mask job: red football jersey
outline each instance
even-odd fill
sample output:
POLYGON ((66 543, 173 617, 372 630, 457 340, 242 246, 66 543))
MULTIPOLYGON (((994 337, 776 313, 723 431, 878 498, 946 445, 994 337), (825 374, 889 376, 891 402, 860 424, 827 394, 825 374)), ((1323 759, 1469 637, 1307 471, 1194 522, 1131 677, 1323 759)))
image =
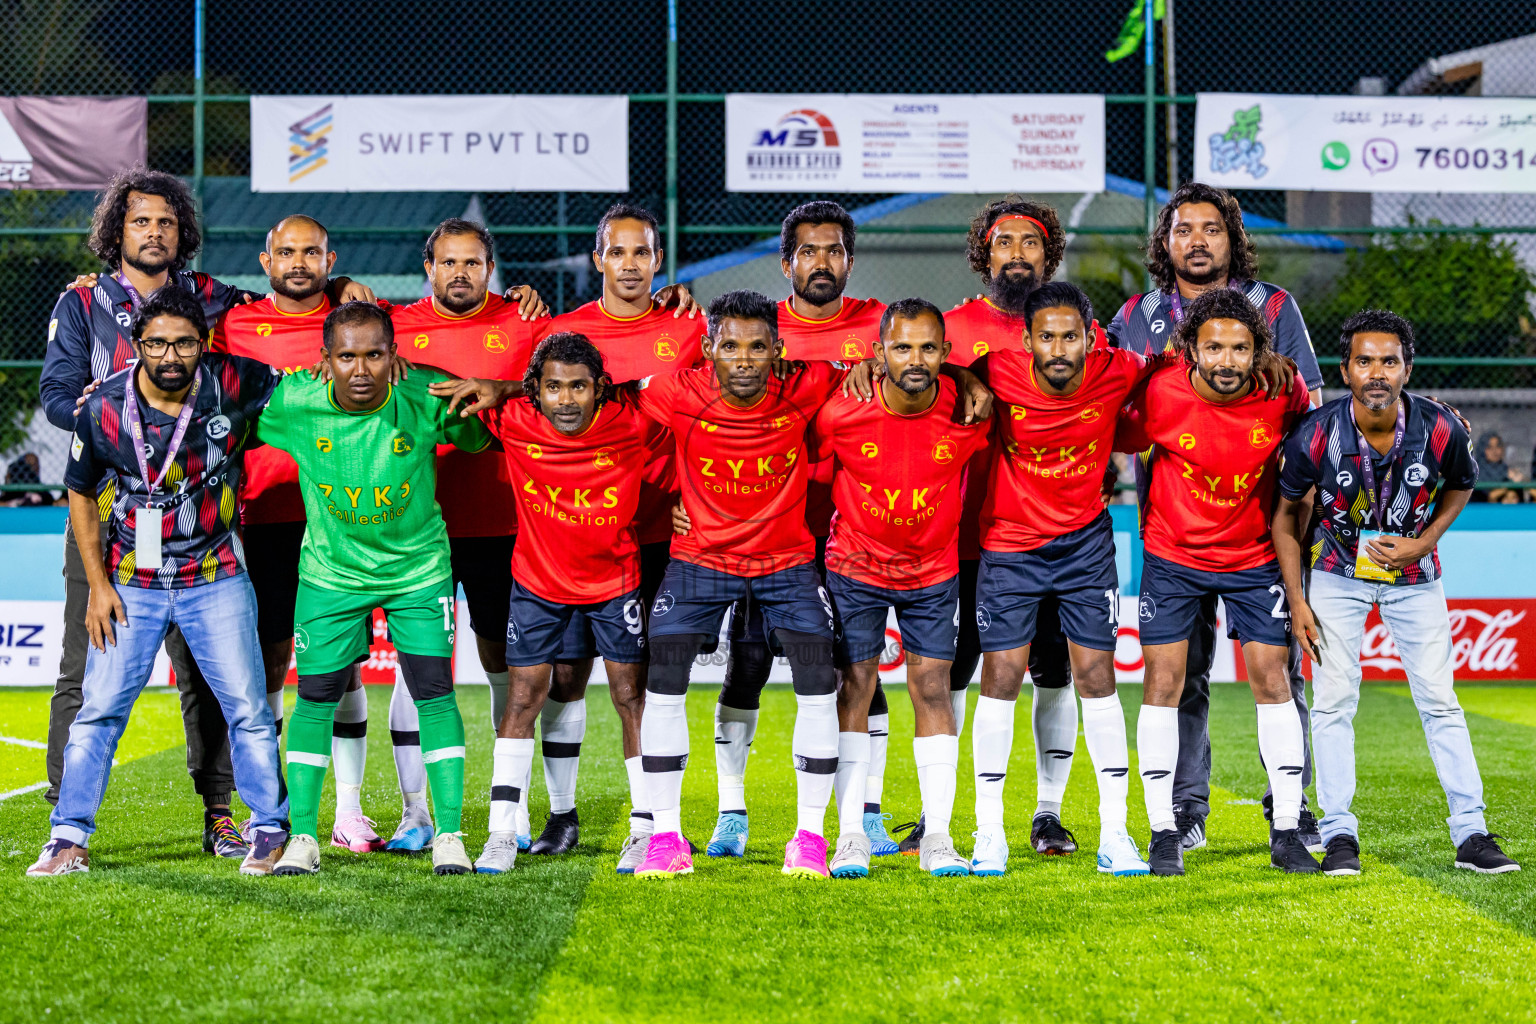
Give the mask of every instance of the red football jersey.
POLYGON ((1144 360, 1127 350, 1107 348, 1088 351, 1082 383, 1074 393, 1060 397, 1044 392, 1036 381, 1032 354, 1019 351, 994 352, 971 367, 993 392, 998 442, 981 516, 981 547, 998 552, 1028 552, 1090 523, 1102 512, 1101 485, 1113 446, 1119 413, 1143 373, 1144 360))
POLYGON ((949 378, 940 376, 936 402, 921 414, 897 414, 886 404, 881 386, 870 403, 837 394, 821 408, 814 423, 812 454, 834 464, 833 492, 837 510, 826 550, 827 570, 886 589, 913 590, 945 582, 958 572, 956 532, 961 512, 961 485, 968 458, 987 444, 990 422, 962 425, 953 422, 958 390, 949 378))
MULTIPOLYGON (((831 317, 817 320, 801 316, 793 310, 791 298, 780 301, 778 311, 778 330, 784 345, 784 356, 789 359, 839 361, 854 363, 873 357, 873 343, 879 340, 879 324, 887 306, 875 299, 851 299, 844 297, 838 313, 831 317)), ((832 493, 832 467, 830 461, 820 460, 812 465, 807 497, 807 525, 815 537, 828 537, 835 508, 832 493)))
POLYGON ((770 378, 766 394, 751 408, 741 409, 724 400, 712 366, 657 375, 641 382, 639 395, 642 411, 671 430, 677 443, 677 473, 692 526, 689 534, 673 536, 672 557, 743 577, 760 577, 813 560, 815 544, 806 526, 804 510, 808 472, 806 433, 821 405, 837 391, 846 370, 842 365, 815 361, 795 370, 782 380, 770 378))
MULTIPOLYGON (((540 336, 569 330, 586 336, 602 353, 605 369, 618 385, 672 370, 697 366, 702 361, 702 342, 708 327, 702 314, 692 319, 674 316, 675 311, 658 307, 641 316, 622 318, 609 314, 597 299, 548 322, 540 336)), ((641 544, 668 542, 672 539, 671 511, 679 496, 675 486, 667 487, 656 481, 665 467, 655 466, 648 468, 647 481, 642 488, 636 527, 641 544)), ((656 446, 651 458, 670 463, 674 447, 667 441, 656 446)))
POLYGON ((623 395, 602 405, 589 429, 576 436, 563 435, 531 402, 520 398, 481 413, 489 429, 499 438, 518 499, 520 528, 511 563, 513 577, 524 587, 547 600, 575 605, 596 603, 623 595, 639 586, 639 547, 633 526, 649 444, 661 435, 661 428, 640 414, 633 400, 623 395))
MULTIPOLYGON (((321 359, 323 321, 333 307, 326 297, 314 311, 290 315, 277 309, 270 296, 252 303, 233 307, 217 321, 210 344, 210 351, 232 354, 264 361, 285 373, 307 371, 321 359)), ((245 457, 245 474, 240 487, 241 519, 243 523, 304 522, 305 516, 296 463, 286 452, 267 446, 247 450, 245 457)))
MULTIPOLYGON (((952 347, 948 362, 965 368, 989 352, 1023 351, 1026 327, 1023 319, 1007 313, 987 299, 972 300, 945 314, 946 338, 952 347)), ((960 558, 973 560, 980 558, 981 516, 986 500, 988 482, 992 474, 993 448, 987 448, 973 457, 967 471, 965 490, 965 506, 960 525, 960 558)), ((1095 320, 1091 328, 1095 336, 1094 349, 1108 347, 1107 338, 1095 320)))
POLYGON ((1229 404, 1215 403, 1198 396, 1190 380, 1191 366, 1182 361, 1152 371, 1143 388, 1138 389, 1119 425, 1115 450, 1140 452, 1154 446, 1150 487, 1143 513, 1145 550, 1182 566, 1224 573, 1257 567, 1275 559, 1270 533, 1279 451, 1285 435, 1308 410, 1308 390, 1298 373, 1289 392, 1270 399, 1258 390, 1229 404))
MULTIPOLYGON (((439 312, 431 296, 392 310, 396 342, 400 352, 414 363, 433 367, 458 376, 505 380, 522 379, 535 341, 548 321, 525 322, 519 317, 519 306, 490 293, 480 308, 458 317, 439 312)), ((506 461, 496 452, 467 453, 450 446, 439 446, 437 496, 450 537, 505 536, 517 532, 516 499, 506 461)))

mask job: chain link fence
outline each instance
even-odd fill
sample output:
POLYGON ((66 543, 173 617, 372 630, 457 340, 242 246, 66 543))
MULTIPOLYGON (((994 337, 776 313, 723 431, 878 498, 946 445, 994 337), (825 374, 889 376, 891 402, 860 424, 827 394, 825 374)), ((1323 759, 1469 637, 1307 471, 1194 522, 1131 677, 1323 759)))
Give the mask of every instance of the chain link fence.
MULTIPOLYGON (((13 0, 0 7, 0 89, 9 94, 148 94, 150 165, 190 177, 202 198, 206 231, 203 270, 264 291, 256 254, 267 227, 286 212, 307 211, 330 226, 339 268, 393 299, 421 296, 420 240, 439 219, 467 213, 493 226, 502 283, 530 282, 561 312, 600 294, 589 256, 592 225, 619 198, 656 210, 667 226, 668 271, 706 296, 744 277, 783 294, 771 241, 786 210, 810 198, 836 198, 861 218, 860 263, 850 290, 887 299, 919 291, 945 307, 980 289, 963 261, 964 227, 987 197, 726 193, 723 96, 726 92, 1105 93, 1109 190, 1099 195, 1047 195, 1073 233, 1062 275, 1088 289, 1103 319, 1145 285, 1140 252, 1148 205, 1193 173, 1195 92, 1536 95, 1536 5, 1507 0, 1231 4, 1214 0, 1162 0, 1148 85, 1132 0, 1097 0, 1020 9, 972 0, 937 5, 848 0, 833 7, 771 1, 743 7, 686 0, 584 5, 533 1, 508 8, 455 9, 406 0, 361 4, 316 0, 299 8, 272 0, 13 0), (630 193, 255 195, 250 192, 249 95, 301 93, 622 93, 630 95, 630 193), (1123 60, 1105 55, 1128 38, 1123 60)), ((1262 274, 1296 293, 1328 372, 1339 322, 1362 305, 1389 305, 1415 320, 1421 336, 1415 383, 1528 413, 1536 394, 1536 196, 1371 195, 1250 190, 1238 193, 1259 246, 1262 274)), ((0 458, 8 465, 33 452, 44 484, 59 480, 68 439, 34 411, 48 315, 59 290, 77 273, 99 269, 82 244, 94 197, 79 193, 0 193, 0 458)), ((1494 418, 1509 436, 1511 466, 1530 456, 1531 429, 1516 417, 1494 418)))

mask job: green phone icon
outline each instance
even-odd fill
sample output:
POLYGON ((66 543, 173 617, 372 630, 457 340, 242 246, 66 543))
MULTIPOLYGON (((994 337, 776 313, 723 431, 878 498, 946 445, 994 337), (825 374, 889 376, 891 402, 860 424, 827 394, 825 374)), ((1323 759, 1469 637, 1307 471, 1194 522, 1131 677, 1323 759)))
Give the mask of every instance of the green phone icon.
POLYGON ((1321 152, 1321 162, 1323 169, 1336 171, 1344 169, 1350 161, 1350 149, 1344 142, 1333 141, 1324 145, 1321 152))

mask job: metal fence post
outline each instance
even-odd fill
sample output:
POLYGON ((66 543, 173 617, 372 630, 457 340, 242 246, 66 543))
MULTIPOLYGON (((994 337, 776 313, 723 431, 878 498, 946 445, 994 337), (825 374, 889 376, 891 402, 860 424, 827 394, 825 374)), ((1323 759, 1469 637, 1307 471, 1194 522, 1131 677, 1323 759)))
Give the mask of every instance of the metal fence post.
MULTIPOLYGON (((204 47, 205 43, 205 0, 194 0, 195 13, 194 24, 193 132, 193 158, 192 185, 198 222, 206 227, 204 213, 205 117, 204 47)), ((202 269, 202 254, 201 250, 194 259, 193 268, 202 269)))
POLYGON ((1156 89, 1154 57, 1155 53, 1155 0, 1144 0, 1145 31, 1144 36, 1144 136, 1145 229, 1149 236, 1154 225, 1156 212, 1155 193, 1155 105, 1156 89))
POLYGON ((669 284, 676 283, 678 248, 678 71, 677 0, 668 0, 667 85, 666 114, 666 226, 667 280, 669 284))

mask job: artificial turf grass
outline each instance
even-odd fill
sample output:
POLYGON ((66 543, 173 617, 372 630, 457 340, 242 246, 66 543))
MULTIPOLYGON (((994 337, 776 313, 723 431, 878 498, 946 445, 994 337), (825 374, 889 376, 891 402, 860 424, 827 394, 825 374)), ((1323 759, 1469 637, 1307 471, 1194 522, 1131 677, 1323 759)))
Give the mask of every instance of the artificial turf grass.
MULTIPOLYGON (((909 857, 877 858, 867 881, 803 882, 776 875, 793 821, 793 789, 764 785, 763 768, 788 759, 788 730, 760 729, 747 779, 753 832, 745 863, 696 858, 694 876, 658 882, 595 875, 562 956, 544 983, 538 1020, 550 1021, 619 1019, 690 1020, 720 1017, 784 1020, 1029 1020, 1048 1012, 1061 1019, 1437 1019, 1469 1008, 1492 1018, 1527 1019, 1536 997, 1525 966, 1536 946, 1527 876, 1476 877, 1451 869, 1438 785, 1414 764, 1413 747, 1429 766, 1416 715, 1389 694, 1367 691, 1359 740, 1362 761, 1384 758, 1418 784, 1412 793, 1383 792, 1356 802, 1361 815, 1405 830, 1402 838, 1371 848, 1371 827, 1360 878, 1287 877, 1268 866, 1252 699, 1241 687, 1218 687, 1213 698, 1214 761, 1252 783, 1241 792, 1213 791, 1209 848, 1189 854, 1185 879, 1113 879, 1095 871, 1096 795, 1083 742, 1062 816, 1078 837, 1081 852, 1070 858, 1040 858, 1027 847, 1034 793, 1027 695, 1020 702, 1007 798, 1010 872, 1002 879, 933 879, 909 857)), ((885 809, 915 811, 917 796, 910 751, 911 705, 894 699, 885 809)), ((1507 732, 1472 723, 1481 760, 1528 772, 1531 730, 1507 732)), ((712 773, 694 767, 685 783, 684 830, 698 830, 713 813, 712 773)), ((961 781, 953 829, 962 852, 969 850, 973 787, 961 781)), ((1139 783, 1131 790, 1131 829, 1145 851, 1146 830, 1139 783)), ((708 722, 689 704, 693 749, 708 751, 708 722)), ((1497 769, 1488 786, 1490 803, 1515 799, 1497 769)), ((1139 688, 1121 689, 1132 738, 1139 688)), ((969 743, 962 742, 961 775, 970 775, 969 743)), ((1528 812, 1509 809, 1528 837, 1528 812)))
MULTIPOLYGON (((114 756, 121 763, 186 743, 177 691, 171 688, 157 687, 142 694, 114 756)), ((36 687, 18 688, 0 687, 0 735, 45 744, 47 740, 50 690, 36 687)), ((6 792, 46 780, 46 750, 0 742, 0 792, 6 792)))
MULTIPOLYGON (((1410 702, 1380 687, 1367 687, 1359 722, 1365 874, 1360 879, 1286 878, 1268 867, 1258 806, 1263 780, 1257 764, 1251 696, 1223 685, 1212 702, 1216 783, 1238 788, 1214 795, 1210 848, 1190 855, 1187 879, 1114 879, 1095 873, 1096 794, 1082 743, 1063 815, 1083 848, 1074 858, 1044 860, 1026 847, 1034 778, 1027 695, 1020 702, 1008 800, 1011 871, 1004 879, 927 879, 911 857, 878 858, 871 879, 858 882, 796 882, 777 873, 793 822, 794 781, 788 758, 793 695, 770 688, 747 777, 753 832, 746 863, 698 857, 695 876, 662 883, 614 876, 613 864, 626 829, 627 789, 615 715, 595 688, 578 792, 583 844, 568 858, 521 857, 510 876, 435 879, 425 857, 361 856, 324 846, 318 879, 238 879, 234 865, 197 854, 200 816, 179 748, 118 768, 109 793, 91 875, 41 881, 20 877, 46 834, 46 806, 35 793, 0 804, 0 937, 15 1019, 39 1019, 47 1008, 89 1021, 250 1020, 349 1013, 400 1021, 538 1016, 562 1021, 612 1019, 1020 1020, 1041 1015, 1110 1018, 1428 1019, 1471 1008, 1485 1016, 1524 1018, 1536 998, 1524 976, 1533 949, 1530 872, 1489 879, 1452 871, 1442 801, 1410 702)), ((1514 855, 1531 853, 1529 808, 1514 805, 1527 789, 1536 730, 1474 717, 1472 727, 1496 826, 1515 836, 1514 855)), ((688 702, 694 757, 685 786, 685 830, 702 848, 715 818, 711 688, 688 702)), ((466 826, 472 855, 484 838, 490 743, 483 689, 462 693, 469 736, 466 826)), ((388 688, 370 688, 372 726, 364 805, 387 834, 399 817, 385 718, 388 688)), ((909 703, 895 695, 885 807, 901 819, 917 812, 909 703)), ((964 740, 954 830, 962 853, 971 847, 970 743, 964 740)), ((1131 831, 1146 845, 1139 783, 1131 788, 1131 831)), ((542 826, 546 796, 535 768, 533 828, 542 826)), ((1133 731, 1139 688, 1123 687, 1122 700, 1133 731)), ((1536 689, 1509 689, 1510 700, 1536 702, 1536 689)), ((329 828, 334 801, 328 785, 320 825, 329 828)))

